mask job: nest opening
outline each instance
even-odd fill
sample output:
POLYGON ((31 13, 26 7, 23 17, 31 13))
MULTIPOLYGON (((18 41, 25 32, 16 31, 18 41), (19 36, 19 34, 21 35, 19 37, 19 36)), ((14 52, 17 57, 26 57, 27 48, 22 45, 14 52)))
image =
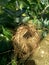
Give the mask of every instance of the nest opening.
POLYGON ((28 31, 22 36, 27 39, 31 37, 32 37, 32 36, 31 32, 28 31))

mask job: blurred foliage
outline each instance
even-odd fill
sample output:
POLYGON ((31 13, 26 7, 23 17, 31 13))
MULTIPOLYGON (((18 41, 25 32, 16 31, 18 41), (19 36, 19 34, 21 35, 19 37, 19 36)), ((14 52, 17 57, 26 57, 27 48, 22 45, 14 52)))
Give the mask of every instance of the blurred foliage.
MULTIPOLYGON (((6 64, 10 61, 7 60, 11 58, 8 57, 10 57, 10 53, 8 52, 9 53, 4 53, 2 52, 5 52, 12 49, 11 43, 11 39, 13 35, 12 31, 16 28, 18 27, 16 26, 22 25, 20 24, 26 23, 30 20, 32 20, 32 21, 36 26, 37 29, 42 31, 42 34, 44 38, 47 34, 48 32, 49 34, 49 0, 0 0, 0 60, 0 65, 8 65, 6 64), (1 53, 2 53, 3 53, 2 55, 1 53)), ((12 65, 15 65, 15 61, 12 61, 12 65)))

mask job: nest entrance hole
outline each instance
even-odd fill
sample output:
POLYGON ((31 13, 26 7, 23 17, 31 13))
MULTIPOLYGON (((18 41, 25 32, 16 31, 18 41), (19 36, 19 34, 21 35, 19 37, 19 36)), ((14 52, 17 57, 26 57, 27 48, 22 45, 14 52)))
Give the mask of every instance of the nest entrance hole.
POLYGON ((27 39, 33 36, 34 34, 32 36, 31 31, 28 31, 22 36, 27 39))

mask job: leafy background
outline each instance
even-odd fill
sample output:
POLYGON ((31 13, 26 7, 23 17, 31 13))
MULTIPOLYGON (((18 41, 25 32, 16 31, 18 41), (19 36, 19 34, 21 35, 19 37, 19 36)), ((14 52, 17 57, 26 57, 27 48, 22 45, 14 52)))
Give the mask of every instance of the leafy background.
POLYGON ((38 26, 36 28, 40 31, 42 31, 42 38, 46 36, 47 34, 48 32, 49 34, 49 0, 0 0, 0 65, 11 65, 9 64, 14 65, 16 65, 16 59, 12 57, 13 55, 13 48, 11 40, 12 37, 14 32, 13 32, 15 28, 16 28, 22 24, 22 23, 26 23, 30 20, 32 20, 32 22, 36 25, 38 26))

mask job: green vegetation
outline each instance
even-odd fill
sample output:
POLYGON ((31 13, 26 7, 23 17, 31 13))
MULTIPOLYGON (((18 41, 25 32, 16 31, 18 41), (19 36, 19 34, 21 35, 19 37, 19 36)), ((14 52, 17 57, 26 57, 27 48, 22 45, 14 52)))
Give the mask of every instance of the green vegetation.
POLYGON ((49 34, 49 0, 0 0, 0 65, 10 65, 10 64, 12 65, 16 65, 16 63, 15 60, 16 62, 15 57, 13 61, 13 59, 12 55, 13 57, 13 48, 11 40, 12 37, 14 32, 13 32, 15 28, 16 28, 22 24, 22 23, 26 23, 30 20, 32 20, 32 22, 36 25, 38 26, 36 27, 37 29, 42 31, 42 38, 46 36, 47 34, 48 32, 49 34))

